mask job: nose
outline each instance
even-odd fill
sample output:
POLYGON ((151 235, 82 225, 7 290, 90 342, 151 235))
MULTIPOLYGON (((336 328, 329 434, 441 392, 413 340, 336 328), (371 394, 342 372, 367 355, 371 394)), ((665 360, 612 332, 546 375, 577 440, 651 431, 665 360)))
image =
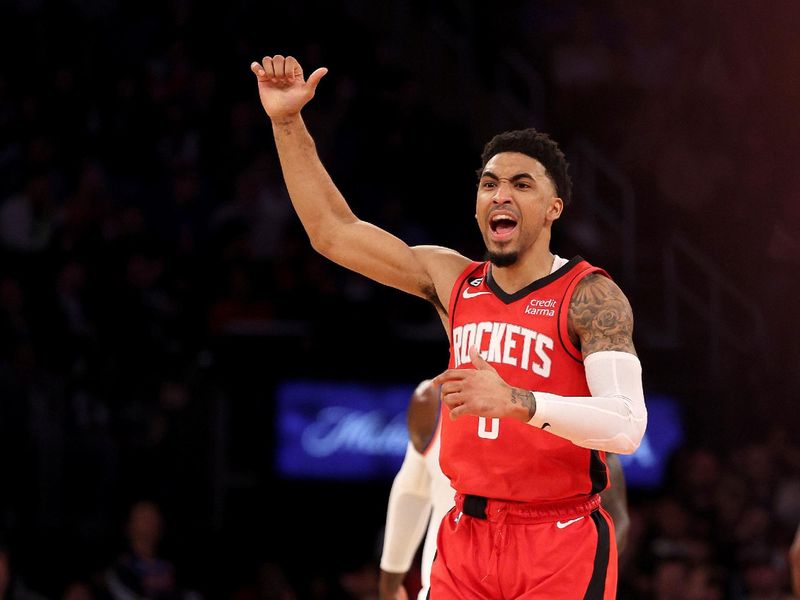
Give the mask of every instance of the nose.
POLYGON ((492 198, 493 202, 501 204, 509 203, 511 200, 511 191, 512 187, 510 182, 502 180, 500 180, 496 186, 495 193, 492 198))

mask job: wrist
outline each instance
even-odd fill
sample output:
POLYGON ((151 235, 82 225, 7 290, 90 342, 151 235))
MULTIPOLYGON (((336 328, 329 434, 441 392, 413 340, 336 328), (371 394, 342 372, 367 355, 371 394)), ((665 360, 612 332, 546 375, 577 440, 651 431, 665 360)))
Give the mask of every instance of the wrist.
POLYGON ((510 416, 524 423, 526 423, 531 420, 536 412, 537 405, 535 396, 532 391, 527 390, 520 388, 512 388, 511 393, 511 399, 512 407, 510 416))
POLYGON ((274 128, 282 127, 282 128, 294 126, 301 122, 301 115, 299 111, 295 113, 278 115, 269 117, 274 128))

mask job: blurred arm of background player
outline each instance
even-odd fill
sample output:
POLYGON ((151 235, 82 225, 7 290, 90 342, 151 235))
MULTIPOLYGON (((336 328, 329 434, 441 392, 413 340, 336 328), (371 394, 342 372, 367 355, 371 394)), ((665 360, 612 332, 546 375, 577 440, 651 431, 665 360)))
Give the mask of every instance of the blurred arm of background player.
POLYGON ((618 553, 621 555, 625 548, 629 534, 630 522, 627 500, 627 489, 623 470, 618 455, 611 453, 606 453, 606 460, 609 468, 610 486, 601 494, 603 506, 611 516, 614 524, 618 553))
POLYGON ((789 554, 789 564, 793 594, 797 597, 800 597, 800 526, 798 526, 789 554))
MULTIPOLYGON (((438 528, 442 518, 453 504, 453 491, 438 464, 438 421, 440 413, 439 389, 425 379, 416 389, 409 402, 407 413, 409 440, 403 464, 393 482, 388 504, 380 574, 379 600, 407 600, 408 596, 403 583, 427 528, 427 533, 422 559, 422 587, 419 598, 425 598, 438 528)), ((606 453, 611 486, 601 494, 603 506, 610 514, 614 522, 618 552, 622 553, 626 544, 630 527, 625 479, 619 457, 612 453, 606 453)))
POLYGON ((380 572, 379 600, 405 600, 409 597, 403 584, 427 527, 421 565, 421 588, 419 598, 424 598, 429 584, 431 564, 433 560, 439 523, 454 504, 454 492, 439 466, 439 417, 440 411, 439 388, 432 386, 429 379, 419 384, 410 399, 407 412, 409 440, 403 464, 395 477, 389 497, 380 572))

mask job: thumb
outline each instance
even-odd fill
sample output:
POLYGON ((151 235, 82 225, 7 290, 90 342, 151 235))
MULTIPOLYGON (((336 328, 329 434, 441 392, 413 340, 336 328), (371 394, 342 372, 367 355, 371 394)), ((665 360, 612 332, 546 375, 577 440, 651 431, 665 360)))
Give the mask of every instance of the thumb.
POLYGON ((316 90, 316 88, 320 81, 327 73, 328 69, 324 67, 320 67, 313 72, 307 79, 307 85, 311 87, 312 92, 316 90))
POLYGON ((492 366, 482 357, 478 351, 477 347, 473 345, 469 349, 469 355, 472 363, 477 370, 487 370, 496 373, 496 369, 492 366))

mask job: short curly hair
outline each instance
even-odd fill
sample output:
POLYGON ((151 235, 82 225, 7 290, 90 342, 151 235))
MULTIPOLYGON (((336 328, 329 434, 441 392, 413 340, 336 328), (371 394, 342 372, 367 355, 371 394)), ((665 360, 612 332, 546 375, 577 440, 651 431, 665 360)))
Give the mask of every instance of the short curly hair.
POLYGON ((518 152, 529 156, 537 160, 543 165, 555 188, 557 194, 563 201, 565 206, 571 202, 572 181, 568 171, 569 165, 557 142, 548 135, 533 128, 502 132, 496 135, 485 145, 481 155, 481 168, 476 172, 480 178, 488 161, 498 153, 507 152, 518 152))

